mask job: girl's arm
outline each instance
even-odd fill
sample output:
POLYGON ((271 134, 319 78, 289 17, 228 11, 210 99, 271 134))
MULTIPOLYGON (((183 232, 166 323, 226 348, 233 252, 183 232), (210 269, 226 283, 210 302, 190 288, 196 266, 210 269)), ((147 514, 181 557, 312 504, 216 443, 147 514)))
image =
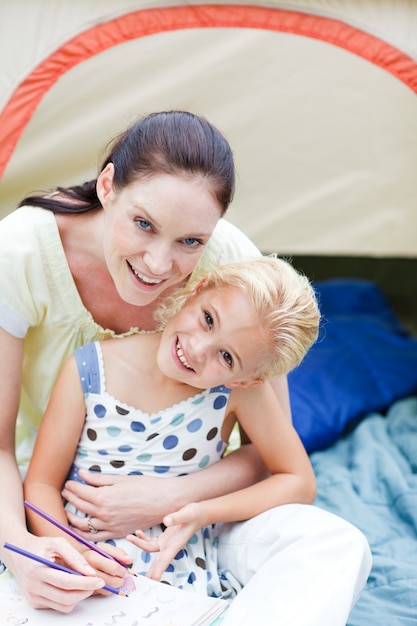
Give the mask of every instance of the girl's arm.
POLYGON ((148 575, 158 580, 172 559, 198 528, 217 522, 232 522, 248 519, 278 505, 293 503, 311 503, 315 497, 316 485, 314 473, 307 454, 295 430, 280 407, 270 385, 264 384, 257 387, 237 388, 232 391, 228 408, 229 412, 226 420, 237 418, 243 429, 254 443, 270 473, 263 481, 230 494, 211 499, 189 504, 173 514, 166 516, 163 521, 167 528, 157 539, 150 539, 140 531, 136 531, 136 536, 129 535, 128 540, 149 552, 160 551, 148 575))
POLYGON ((98 577, 82 555, 71 547, 66 541, 50 537, 41 538, 35 537, 27 531, 23 501, 22 481, 17 465, 15 453, 15 436, 16 420, 20 398, 22 365, 23 361, 23 340, 13 337, 0 327, 0 351, 2 355, 0 362, 0 509, 0 548, 1 558, 16 578, 32 606, 36 608, 52 608, 62 612, 70 612, 76 604, 103 586, 103 580, 98 577), (69 567, 87 576, 75 576, 51 569, 2 548, 6 541, 35 553, 47 559, 61 557, 69 567))
MULTIPOLYGON (((25 499, 44 511, 65 525, 68 525, 61 494, 62 486, 72 464, 85 419, 85 403, 75 359, 72 355, 62 368, 52 392, 37 438, 34 450, 24 484, 25 499)), ((122 566, 88 549, 40 516, 28 508, 27 515, 30 531, 39 536, 51 535, 65 537, 79 551, 83 553, 88 562, 104 576, 106 583, 116 587, 121 586, 126 572, 122 566)), ((123 561, 122 552, 120 556, 123 561)))

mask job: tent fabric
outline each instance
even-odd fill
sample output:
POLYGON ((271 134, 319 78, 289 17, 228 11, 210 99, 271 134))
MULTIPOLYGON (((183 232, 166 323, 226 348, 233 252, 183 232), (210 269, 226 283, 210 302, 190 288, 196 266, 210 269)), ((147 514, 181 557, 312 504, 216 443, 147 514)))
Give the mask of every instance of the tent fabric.
POLYGON ((96 175, 97 155, 110 138, 141 113, 168 108, 189 108, 207 116, 223 130, 234 148, 239 178, 236 197, 228 217, 246 232, 262 250, 291 254, 341 254, 416 257, 417 140, 417 5, 410 0, 369 2, 316 0, 284 2, 184 3, 129 1, 118 3, 117 10, 112 2, 5 1, 0 8, 0 18, 9 35, 0 41, 5 66, 0 70, 0 167, 4 172, 0 185, 0 214, 7 214, 27 192, 83 181, 96 175), (24 9, 26 18, 23 24, 19 17, 24 9), (28 20, 37 11, 37 20, 28 20))
POLYGON ((0 175, 7 165, 8 157, 12 154, 14 146, 43 96, 62 75, 77 64, 111 47, 143 36, 180 29, 217 27, 226 28, 253 28, 290 33, 322 40, 350 51, 387 70, 417 93, 417 63, 399 50, 370 34, 356 29, 340 21, 315 15, 307 16, 303 13, 285 10, 278 11, 267 7, 243 6, 202 5, 198 7, 184 6, 135 11, 91 27, 69 40, 42 61, 19 85, 0 115, 0 142, 3 147, 0 164, 0 175))

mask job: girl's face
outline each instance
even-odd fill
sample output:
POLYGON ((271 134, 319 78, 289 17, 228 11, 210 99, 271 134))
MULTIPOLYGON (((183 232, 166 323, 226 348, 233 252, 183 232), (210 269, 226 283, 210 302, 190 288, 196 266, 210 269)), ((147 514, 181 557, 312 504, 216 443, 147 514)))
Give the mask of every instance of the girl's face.
POLYGON ((160 369, 166 376, 200 389, 210 388, 222 384, 232 387, 249 380, 254 384, 253 373, 260 363, 263 341, 260 325, 256 314, 249 302, 245 293, 236 288, 229 287, 221 290, 210 288, 203 289, 192 296, 181 310, 169 321, 162 334, 157 356, 157 361, 160 369))
POLYGON ((100 175, 97 182, 97 191, 104 210, 103 250, 106 263, 121 298, 132 305, 145 306, 184 282, 194 269, 203 253, 205 247, 221 215, 221 209, 203 179, 197 176, 190 178, 167 175, 156 175, 150 178, 137 181, 118 192, 113 189, 113 164, 109 164, 100 175))

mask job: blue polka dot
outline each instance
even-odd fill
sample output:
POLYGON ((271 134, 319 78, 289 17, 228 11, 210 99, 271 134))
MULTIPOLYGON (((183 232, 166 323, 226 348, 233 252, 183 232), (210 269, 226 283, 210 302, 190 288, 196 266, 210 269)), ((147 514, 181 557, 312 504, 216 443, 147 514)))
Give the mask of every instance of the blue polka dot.
POLYGON ((170 467, 168 466, 154 466, 154 472, 160 474, 166 473, 169 471, 170 467))
POLYGON ((118 451, 122 452, 123 453, 127 453, 132 451, 132 447, 130 445, 126 445, 126 444, 118 447, 118 451))
POLYGON ((169 435, 171 436, 166 437, 163 442, 163 447, 168 450, 175 448, 178 444, 179 441, 177 436, 173 435, 169 435))
POLYGON ((187 581, 189 584, 193 584, 195 582, 196 578, 195 573, 193 572, 191 572, 187 580, 187 581))
POLYGON ((105 406, 101 405, 102 404, 98 404, 94 406, 94 411, 95 415, 99 418, 103 418, 106 414, 106 410, 105 406))
POLYGON ((216 446, 216 452, 221 452, 224 446, 224 442, 221 440, 219 441, 218 442, 216 446))
POLYGON ((197 432, 202 426, 202 420, 200 419, 195 419, 187 425, 187 430, 190 432, 197 432))
POLYGON ((143 472, 142 472, 138 470, 136 471, 134 471, 128 472, 128 475, 143 475, 143 472))
POLYGON ((185 556, 186 556, 184 549, 181 549, 176 555, 174 558, 175 560, 179 560, 185 556))
POLYGON ((210 458, 209 455, 205 455, 200 461, 198 465, 199 465, 199 468, 203 468, 207 466, 209 462, 210 458))
POLYGON ((212 572, 209 570, 207 570, 207 581, 210 581, 212 578, 212 572))
POLYGON ((226 396, 222 395, 221 395, 216 398, 215 399, 213 403, 213 408, 217 410, 222 409, 227 403, 228 399, 226 396))
POLYGON ((98 450, 98 454, 102 456, 106 456, 108 455, 108 451, 104 449, 100 449, 102 450, 98 450))
POLYGON ((151 559, 151 555, 147 552, 143 551, 141 553, 141 560, 145 563, 149 563, 151 559))
POLYGON ((176 426, 181 424, 184 420, 185 415, 184 413, 180 413, 180 414, 175 415, 173 419, 171 421, 171 425, 176 426))
POLYGON ((171 564, 169 564, 165 571, 168 572, 173 572, 174 570, 174 566, 171 564))
POLYGON ((107 427, 106 430, 107 434, 111 437, 118 437, 121 433, 121 429, 117 427, 113 426, 109 426, 111 427, 107 427))
POLYGON ((145 425, 141 422, 136 421, 132 421, 130 425, 131 430, 134 432, 144 432, 146 429, 145 425))
POLYGON ((205 539, 209 539, 210 538, 209 531, 209 530, 206 526, 203 530, 203 535, 205 539))
POLYGON ((147 463, 148 462, 151 460, 152 456, 150 453, 142 453, 144 454, 137 455, 136 460, 139 462, 147 463))

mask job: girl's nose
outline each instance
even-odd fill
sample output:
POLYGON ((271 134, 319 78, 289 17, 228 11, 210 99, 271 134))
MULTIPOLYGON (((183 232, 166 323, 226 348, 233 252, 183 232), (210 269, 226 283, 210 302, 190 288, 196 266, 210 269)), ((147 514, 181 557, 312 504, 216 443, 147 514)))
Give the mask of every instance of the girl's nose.
POLYGON ((190 355, 197 363, 201 363, 205 361, 210 355, 212 351, 212 347, 210 338, 205 334, 199 334, 194 336, 192 341, 190 344, 190 355))

